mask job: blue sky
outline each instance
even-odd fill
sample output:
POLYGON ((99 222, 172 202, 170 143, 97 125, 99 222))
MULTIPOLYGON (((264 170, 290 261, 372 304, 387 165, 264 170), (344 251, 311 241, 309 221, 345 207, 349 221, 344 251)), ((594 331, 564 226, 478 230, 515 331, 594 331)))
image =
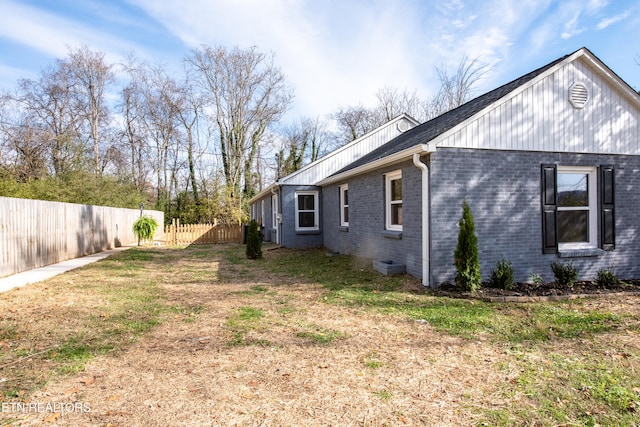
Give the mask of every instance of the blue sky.
POLYGON ((585 46, 635 89, 640 89, 640 2, 623 0, 488 0, 476 1, 454 0, 75 0, 0 0, 0 89, 12 89, 19 78, 35 78, 42 68, 67 55, 68 48, 86 44, 90 49, 105 52, 109 61, 119 63, 130 53, 151 63, 161 63, 178 70, 183 57, 202 44, 247 47, 255 44, 262 52, 274 52, 276 64, 282 69, 295 93, 294 104, 288 118, 325 116, 341 106, 374 104, 376 91, 385 86, 416 90, 424 99, 432 96, 439 86, 435 66, 455 68, 464 55, 477 59, 490 68, 476 88, 478 95, 585 46))

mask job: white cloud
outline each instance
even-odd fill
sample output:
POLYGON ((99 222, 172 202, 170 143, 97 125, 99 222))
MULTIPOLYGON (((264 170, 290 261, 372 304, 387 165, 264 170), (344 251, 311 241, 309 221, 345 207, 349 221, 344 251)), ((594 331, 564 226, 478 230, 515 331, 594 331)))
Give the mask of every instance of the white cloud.
POLYGON ((501 76, 501 72, 505 67, 499 66, 510 57, 510 52, 513 46, 530 28, 530 23, 536 19, 550 0, 492 0, 480 4, 468 2, 464 4, 462 8, 448 11, 446 15, 439 21, 430 18, 430 25, 434 28, 428 33, 432 41, 430 47, 437 52, 437 56, 451 69, 457 66, 461 58, 465 55, 472 59, 478 58, 480 62, 491 70, 479 83, 478 90, 491 89, 498 84, 504 83, 505 79, 501 76), (458 22, 463 22, 467 25, 460 31, 458 26, 452 26, 458 22))
POLYGON ((602 30, 610 26, 611 25, 616 23, 625 19, 630 15, 630 11, 626 11, 622 13, 612 17, 602 19, 597 25, 596 27, 598 30, 602 30))
MULTIPOLYGON (((295 109, 288 117, 326 115, 341 106, 375 103, 375 92, 386 85, 417 92, 426 98, 439 89, 434 67, 443 66, 453 70, 463 56, 477 58, 495 71, 485 76, 480 90, 491 89, 507 80, 504 75, 518 67, 524 57, 547 56, 550 47, 585 40, 590 30, 606 28, 634 14, 606 13, 609 0, 487 0, 481 3, 461 0, 440 0, 429 2, 421 0, 357 0, 328 2, 313 0, 118 0, 113 5, 94 0, 74 8, 103 19, 98 25, 78 18, 66 11, 45 12, 37 7, 23 4, 16 0, 0 0, 0 38, 9 39, 53 57, 64 57, 68 47, 86 43, 91 49, 105 52, 110 62, 120 61, 128 51, 151 62, 165 61, 176 70, 181 66, 179 59, 201 44, 246 47, 255 45, 264 53, 275 52, 275 61, 285 74, 295 93, 295 109), (169 46, 157 40, 155 36, 166 37, 173 45, 169 46), (130 15, 132 10, 142 10, 148 16, 130 15), (508 61, 517 56, 519 61, 508 61)), ((4 62, 5 67, 15 65, 4 62)))
MULTIPOLYGON (((313 116, 328 114, 341 106, 375 103, 375 92, 385 86, 418 91, 422 97, 428 97, 438 90, 435 66, 455 67, 463 56, 480 59, 482 63, 493 66, 507 58, 510 47, 536 15, 536 10, 551 0, 489 0, 480 5, 459 0, 445 0, 433 4, 415 0, 384 0, 337 2, 330 3, 307 0, 189 0, 125 0, 147 14, 186 46, 182 52, 170 52, 161 46, 133 46, 125 34, 99 32, 88 23, 49 13, 9 0, 2 1, 4 13, 0 19, 0 37, 10 38, 54 57, 64 57, 68 47, 84 43, 92 49, 104 51, 110 61, 120 60, 129 51, 150 60, 166 53, 172 64, 188 53, 187 48, 198 48, 201 44, 247 47, 255 44, 263 53, 275 52, 277 64, 286 75, 295 92, 295 113, 313 116)), ((100 7, 104 20, 145 33, 145 24, 133 22, 98 3, 91 7, 100 7)))
POLYGON ((0 82, 4 85, 0 87, 0 90, 4 90, 9 91, 15 88, 15 84, 18 80, 23 79, 29 79, 37 77, 32 70, 25 70, 18 68, 4 65, 0 65, 0 82))
POLYGON ((609 0, 591 0, 587 3, 586 10, 589 12, 593 12, 598 11, 608 6, 609 4, 609 0))
POLYGON ((461 0, 442 0, 438 2, 436 7, 440 10, 446 12, 444 13, 450 12, 454 12, 462 10, 464 7, 464 2, 461 0))
POLYGON ((283 71, 294 88, 296 96, 296 108, 310 115, 322 115, 335 110, 339 105, 370 104, 374 101, 375 92, 385 85, 415 88, 424 91, 424 78, 415 65, 421 60, 415 53, 422 42, 419 31, 414 21, 413 6, 408 2, 387 2, 379 0, 369 7, 349 2, 337 2, 328 7, 326 3, 285 0, 271 0, 262 2, 240 1, 200 1, 180 2, 176 1, 136 0, 137 4, 190 46, 196 48, 201 44, 245 47, 256 44, 262 52, 273 51, 276 55, 276 63, 283 71))
POLYGON ((0 36, 12 40, 53 56, 63 56, 67 51, 65 44, 72 40, 73 36, 67 35, 73 32, 74 23, 60 18, 53 15, 44 13, 36 8, 8 1, 3 1, 2 6, 3 12, 0 16, 0 36))
POLYGON ((2 11, 0 15, 0 37, 10 40, 33 49, 53 58, 62 58, 66 56, 70 47, 77 47, 84 44, 95 50, 104 52, 111 61, 120 60, 127 51, 133 50, 143 52, 143 48, 128 41, 118 35, 114 35, 99 31, 89 24, 61 16, 10 0, 0 0, 2 11))
POLYGON ((566 22, 564 26, 564 30, 561 34, 561 39, 568 39, 577 35, 585 31, 587 29, 583 27, 579 27, 579 20, 581 11, 576 11, 574 16, 566 22))
POLYGON ((471 15, 461 19, 456 19, 452 21, 451 20, 451 25, 457 29, 460 30, 464 29, 468 27, 473 24, 477 17, 477 15, 471 15))

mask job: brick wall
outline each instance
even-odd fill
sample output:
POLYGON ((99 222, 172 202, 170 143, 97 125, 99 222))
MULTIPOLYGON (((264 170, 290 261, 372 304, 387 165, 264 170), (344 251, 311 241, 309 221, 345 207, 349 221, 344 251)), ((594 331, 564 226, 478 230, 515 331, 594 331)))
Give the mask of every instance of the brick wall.
POLYGON ((458 232, 457 223, 461 216, 463 198, 468 201, 474 217, 483 279, 488 279, 498 260, 503 257, 513 263, 516 281, 527 281, 532 273, 538 274, 546 280, 553 280, 550 264, 553 260, 570 261, 578 268, 581 278, 590 279, 595 277, 599 268, 612 267, 621 278, 640 278, 640 266, 637 261, 640 254, 640 195, 640 157, 634 156, 506 151, 439 148, 431 157, 430 173, 431 201, 432 277, 436 283, 453 282, 455 277, 453 258, 458 232), (594 257, 560 258, 555 254, 542 255, 542 238, 540 166, 544 163, 572 166, 597 166, 611 163, 615 168, 615 194, 616 250, 594 257))
POLYGON ((280 192, 282 212, 282 220, 281 231, 282 237, 281 244, 289 248, 296 248, 300 249, 316 247, 323 247, 323 231, 324 227, 322 213, 322 189, 314 186, 282 186, 280 192), (306 232, 298 232, 295 228, 296 213, 295 204, 295 195, 296 191, 318 191, 319 217, 320 222, 318 231, 306 232))
POLYGON ((324 208, 324 245, 331 250, 346 254, 351 254, 375 260, 392 260, 406 265, 407 272, 417 277, 421 275, 421 172, 410 161, 352 178, 343 182, 323 188, 324 208), (385 237, 385 208, 384 199, 385 173, 402 169, 403 189, 403 230, 401 239, 385 237), (340 227, 339 185, 349 184, 349 228, 340 227))

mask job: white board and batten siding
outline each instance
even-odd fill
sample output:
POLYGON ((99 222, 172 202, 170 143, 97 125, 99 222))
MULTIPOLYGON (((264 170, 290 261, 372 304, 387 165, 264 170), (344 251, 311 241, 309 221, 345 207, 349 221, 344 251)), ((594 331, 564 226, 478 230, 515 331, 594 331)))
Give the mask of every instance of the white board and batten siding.
POLYGON ((418 125, 419 123, 407 115, 401 115, 360 138, 353 141, 321 158, 301 169, 281 179, 278 183, 289 185, 307 185, 318 182, 350 164, 365 155, 383 145, 404 132, 418 125))
MULTIPOLYGON (((132 230, 132 225, 140 215, 140 210, 23 199, 0 197, 0 277, 6 276, 28 270, 130 244, 137 242, 132 230)), ((153 217, 158 221, 159 227, 155 237, 161 238, 164 216, 163 212, 146 210, 145 214, 153 217)))
POLYGON ((523 87, 521 91, 515 91, 444 135, 436 143, 438 147, 588 153, 603 154, 640 154, 640 108, 637 96, 625 91, 624 85, 612 84, 612 77, 603 73, 586 54, 571 61, 566 61, 523 87), (575 83, 583 83, 588 93, 588 100, 582 108, 576 108, 569 100, 571 87, 575 83))

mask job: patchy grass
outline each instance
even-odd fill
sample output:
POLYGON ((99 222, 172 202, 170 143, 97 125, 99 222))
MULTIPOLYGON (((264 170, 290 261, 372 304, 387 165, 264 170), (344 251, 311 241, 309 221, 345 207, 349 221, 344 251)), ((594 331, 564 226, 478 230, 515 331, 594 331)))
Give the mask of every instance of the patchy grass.
POLYGON ((374 392, 374 393, 380 400, 385 401, 389 400, 393 397, 393 393, 391 391, 384 389, 374 392))
POLYGON ((192 323, 196 322, 199 318, 200 314, 205 311, 205 304, 188 304, 190 305, 182 306, 178 305, 169 307, 169 312, 175 315, 173 316, 179 318, 186 323, 192 323))
MULTIPOLYGON (((322 300, 328 303, 375 311, 388 315, 405 317, 430 326, 437 331, 471 340, 483 339, 505 348, 519 348, 512 362, 520 372, 502 390, 500 397, 514 400, 514 406, 499 410, 494 408, 478 409, 481 421, 487 425, 510 425, 526 422, 546 424, 566 423, 570 425, 632 425, 640 420, 640 352, 637 346, 630 348, 606 337, 608 333, 637 336, 640 315, 633 312, 612 313, 605 305, 595 307, 586 300, 544 303, 510 304, 454 299, 406 291, 406 278, 376 276, 367 267, 355 265, 350 257, 326 257, 319 251, 286 252, 268 266, 273 270, 320 283, 327 291, 322 300), (612 352, 619 355, 602 359, 601 355, 612 352)), ((376 369, 384 364, 372 356, 364 359, 363 365, 376 369)))
POLYGON ((29 289, 20 289, 5 293, 0 304, 2 319, 0 326, 1 369, 7 376, 6 381, 0 382, 0 392, 4 398, 28 395, 59 374, 71 374, 81 371, 89 360, 97 356, 124 349, 136 341, 139 336, 160 323, 170 307, 162 297, 155 280, 149 280, 148 270, 144 266, 158 258, 160 254, 137 248, 120 253, 100 262, 40 284, 29 285, 29 289), (24 298, 25 293, 36 296, 24 298))
POLYGON ((226 326, 232 336, 227 342, 228 345, 251 345, 256 344, 265 345, 269 345, 269 341, 261 339, 250 339, 246 337, 250 332, 259 328, 264 327, 259 323, 265 316, 264 310, 248 306, 242 306, 237 309, 235 314, 230 317, 226 322, 226 326))
MULTIPOLYGON (((247 260, 241 245, 162 248, 135 248, 45 282, 3 294, 0 303, 0 387, 4 401, 75 399, 92 403, 91 421, 82 414, 67 414, 58 421, 63 425, 198 425, 217 424, 331 425, 350 424, 381 425, 637 425, 640 419, 640 297, 612 297, 549 303, 507 304, 448 298, 424 291, 417 281, 407 276, 384 277, 372 270, 367 262, 345 256, 327 256, 323 250, 296 251, 282 250, 265 251, 264 260, 247 260), (98 386, 83 385, 78 392, 79 376, 95 378, 98 386)), ((35 425, 46 416, 37 414, 28 419, 16 416, 8 420, 12 425, 35 425)))
POLYGON ((297 333, 296 336, 302 338, 309 340, 314 343, 322 345, 330 343, 337 339, 344 338, 346 337, 346 334, 336 330, 323 328, 317 325, 307 325, 308 330, 302 331, 297 333))
POLYGON ((377 352, 371 351, 361 359, 364 366, 371 369, 375 369, 382 368, 386 366, 385 362, 381 360, 377 352))

